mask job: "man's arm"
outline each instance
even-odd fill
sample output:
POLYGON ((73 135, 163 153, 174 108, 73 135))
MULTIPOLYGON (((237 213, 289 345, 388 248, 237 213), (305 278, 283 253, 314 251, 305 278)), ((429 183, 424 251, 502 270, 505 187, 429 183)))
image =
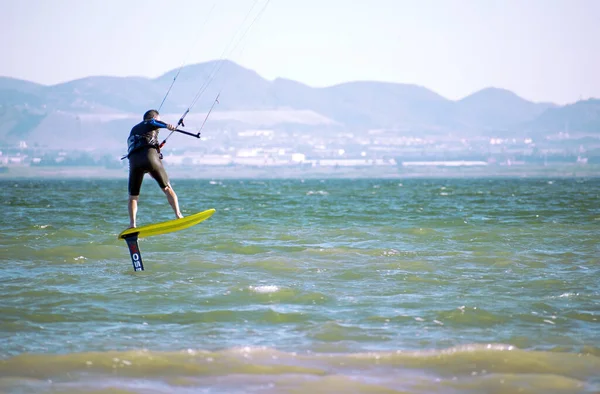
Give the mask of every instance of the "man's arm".
POLYGON ((176 127, 175 127, 170 124, 164 123, 166 122, 159 121, 155 119, 152 119, 146 122, 151 125, 157 128, 166 128, 172 131, 176 129, 176 127))

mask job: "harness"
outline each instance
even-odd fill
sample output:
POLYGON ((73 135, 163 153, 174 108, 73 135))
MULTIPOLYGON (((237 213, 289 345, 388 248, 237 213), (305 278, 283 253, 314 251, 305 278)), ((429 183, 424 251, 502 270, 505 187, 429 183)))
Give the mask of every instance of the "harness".
POLYGON ((162 155, 160 151, 158 136, 159 129, 164 127, 162 122, 158 122, 154 120, 144 121, 133 127, 127 140, 128 152, 122 159, 127 158, 133 153, 144 148, 155 148, 158 152, 162 160, 162 155))
POLYGON ((135 134, 130 135, 127 140, 128 148, 128 155, 140 149, 147 147, 151 147, 159 149, 159 144, 157 136, 157 131, 153 130, 153 132, 147 133, 141 135, 135 134))

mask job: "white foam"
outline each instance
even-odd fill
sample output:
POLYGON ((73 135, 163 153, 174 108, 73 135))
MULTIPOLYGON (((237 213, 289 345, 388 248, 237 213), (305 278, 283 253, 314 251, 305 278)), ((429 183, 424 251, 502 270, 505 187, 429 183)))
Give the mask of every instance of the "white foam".
POLYGON ((279 287, 274 285, 266 285, 264 286, 259 286, 253 287, 255 286, 249 286, 249 289, 257 293, 273 293, 279 291, 279 287))
MULTIPOLYGON (((557 297, 562 298, 566 298, 574 296, 578 296, 580 294, 578 293, 564 293, 557 297)), ((554 298, 553 296, 552 298, 554 298)))

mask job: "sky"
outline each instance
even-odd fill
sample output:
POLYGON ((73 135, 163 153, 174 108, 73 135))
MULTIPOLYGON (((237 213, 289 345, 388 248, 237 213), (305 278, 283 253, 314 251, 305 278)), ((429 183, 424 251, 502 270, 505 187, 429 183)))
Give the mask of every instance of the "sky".
POLYGON ((266 79, 287 78, 315 87, 329 86, 349 81, 366 80, 414 84, 423 86, 454 101, 487 87, 506 88, 531 101, 565 104, 592 97, 600 99, 600 0, 255 0, 0 0, 0 75, 51 85, 89 76, 103 75, 156 77, 185 65, 226 58, 255 71, 266 79))

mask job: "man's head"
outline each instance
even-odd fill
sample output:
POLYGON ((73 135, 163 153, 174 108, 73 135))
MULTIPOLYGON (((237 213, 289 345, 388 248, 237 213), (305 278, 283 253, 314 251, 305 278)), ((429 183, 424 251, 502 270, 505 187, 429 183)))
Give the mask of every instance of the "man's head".
POLYGON ((145 121, 148 121, 153 119, 160 120, 159 116, 159 112, 156 110, 152 109, 147 111, 146 111, 143 117, 144 122, 145 121))

